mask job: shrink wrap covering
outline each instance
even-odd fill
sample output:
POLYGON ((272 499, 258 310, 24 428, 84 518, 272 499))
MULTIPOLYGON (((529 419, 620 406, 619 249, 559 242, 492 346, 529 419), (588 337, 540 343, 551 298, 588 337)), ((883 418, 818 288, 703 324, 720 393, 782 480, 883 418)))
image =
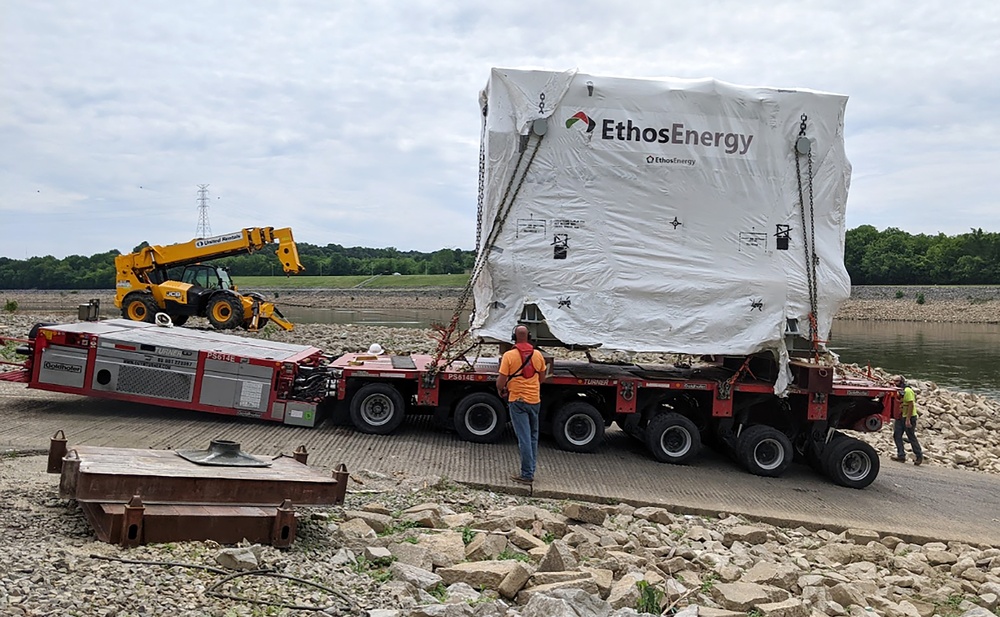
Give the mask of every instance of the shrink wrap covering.
POLYGON ((775 391, 784 392, 788 382, 786 336, 787 320, 797 320, 801 333, 808 333, 811 308, 806 242, 815 253, 816 325, 818 339, 826 341, 836 312, 851 290, 844 262, 845 212, 851 169, 845 154, 843 134, 846 96, 803 90, 737 86, 710 79, 628 79, 564 72, 494 69, 480 99, 483 110, 483 192, 479 231, 482 244, 493 243, 474 288, 473 334, 507 341, 526 304, 537 305, 553 335, 564 343, 635 352, 741 355, 770 350, 783 366, 775 391), (808 178, 809 156, 798 156, 806 215, 803 227, 795 154, 802 114, 807 116, 805 135, 810 140, 813 177, 811 199, 808 178))

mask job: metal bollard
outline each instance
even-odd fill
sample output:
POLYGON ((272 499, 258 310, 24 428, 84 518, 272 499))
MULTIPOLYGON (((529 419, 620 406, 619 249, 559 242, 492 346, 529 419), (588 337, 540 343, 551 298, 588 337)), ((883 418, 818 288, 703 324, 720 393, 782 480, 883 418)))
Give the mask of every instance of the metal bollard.
POLYGON ((67 451, 67 442, 63 430, 59 429, 50 440, 50 448, 48 456, 47 473, 60 473, 62 466, 62 461, 67 451))
POLYGON ((143 532, 143 528, 144 506, 139 495, 134 495, 125 506, 122 523, 121 534, 119 542, 122 546, 129 547, 134 547, 142 544, 143 532))
POLYGON ((59 495, 61 498, 74 499, 76 495, 76 491, 80 464, 80 457, 75 449, 69 451, 62 459, 59 489, 59 495))
POLYGON ((292 503, 289 499, 285 499, 276 510, 271 541, 272 545, 277 548, 285 548, 290 547, 294 539, 297 529, 297 524, 294 509, 292 503))

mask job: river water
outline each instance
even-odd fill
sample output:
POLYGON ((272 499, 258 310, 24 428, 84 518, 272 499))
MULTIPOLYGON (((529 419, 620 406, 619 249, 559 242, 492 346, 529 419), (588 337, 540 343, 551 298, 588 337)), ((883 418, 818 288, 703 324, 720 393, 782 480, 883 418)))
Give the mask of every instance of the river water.
MULTIPOLYGON (((1000 399, 1000 325, 909 322, 836 321, 830 339, 830 346, 844 362, 875 366, 913 378, 932 380, 942 386, 984 394, 1000 399)), ((447 323, 453 313, 449 310, 405 309, 316 309, 288 307, 282 311, 294 323, 356 324, 422 328, 434 323, 447 323)))
POLYGON ((984 394, 1000 400, 1000 325, 909 322, 835 321, 829 345, 846 362, 876 366, 914 378, 931 380, 943 386, 984 394))

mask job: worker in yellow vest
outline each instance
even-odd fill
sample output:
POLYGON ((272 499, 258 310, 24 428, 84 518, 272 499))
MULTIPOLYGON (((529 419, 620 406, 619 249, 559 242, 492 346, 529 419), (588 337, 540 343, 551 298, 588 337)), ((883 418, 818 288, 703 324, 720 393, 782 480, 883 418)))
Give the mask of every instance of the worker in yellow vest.
POLYGON ((897 455, 892 459, 899 462, 906 462, 904 447, 903 434, 905 433, 915 458, 914 464, 920 466, 923 461, 923 453, 915 432, 918 414, 916 408, 914 391, 907 384, 901 375, 897 375, 892 378, 892 383, 901 390, 902 398, 900 416, 894 420, 893 438, 897 449, 897 455))

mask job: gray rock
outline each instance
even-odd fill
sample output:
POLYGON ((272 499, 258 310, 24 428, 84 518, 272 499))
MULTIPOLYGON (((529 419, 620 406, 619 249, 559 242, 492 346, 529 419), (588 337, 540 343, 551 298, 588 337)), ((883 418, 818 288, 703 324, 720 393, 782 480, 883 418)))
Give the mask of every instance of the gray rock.
POLYGON ((340 548, 330 560, 329 563, 334 566, 338 566, 356 563, 356 556, 350 549, 344 548, 340 548))
POLYGON ((809 610, 805 604, 798 598, 789 598, 783 601, 771 603, 764 603, 757 606, 758 610, 766 617, 807 617, 809 614, 809 610))
POLYGON ((993 612, 981 607, 974 607, 962 613, 960 617, 995 617, 995 614, 993 612))
POLYGON ((435 567, 448 567, 465 560, 465 547, 461 533, 454 531, 448 530, 437 533, 430 533, 421 535, 419 545, 427 549, 429 557, 435 567))
POLYGON ((863 607, 867 605, 865 597, 854 586, 847 583, 840 583, 829 588, 829 595, 832 601, 834 601, 845 607, 849 608, 853 605, 863 607))
POLYGON ((391 543, 388 547, 388 549, 396 561, 428 570, 432 569, 434 565, 429 552, 427 548, 418 544, 412 544, 408 542, 391 543))
POLYGON ((498 590, 501 596, 510 599, 515 598, 520 591, 531 577, 532 573, 531 569, 519 562, 503 579, 499 585, 498 590))
POLYGON ((407 617, 467 617, 475 615, 475 609, 468 604, 463 603, 459 604, 441 604, 421 606, 416 607, 410 610, 407 617))
POLYGON ((259 562, 256 553, 248 547, 224 548, 216 554, 216 562, 222 567, 234 570, 254 570, 259 568, 259 562))
POLYGON ((377 534, 366 521, 360 518, 356 518, 345 521, 338 526, 339 531, 346 536, 350 537, 368 539, 376 538, 377 534))
POLYGON ((441 576, 430 571, 414 566, 398 562, 390 565, 390 571, 395 578, 411 584, 419 589, 427 591, 435 587, 443 581, 441 576))
POLYGON ((475 588, 486 588, 496 590, 507 575, 521 564, 513 560, 505 560, 503 561, 473 562, 460 563, 446 568, 440 568, 435 572, 442 577, 445 586, 458 582, 464 582, 475 588))
POLYGON ((614 582, 608 595, 607 602, 615 609, 626 607, 635 606, 640 598, 640 593, 637 583, 644 578, 637 573, 628 573, 621 577, 618 581, 614 582))
POLYGON ((768 531, 764 528, 746 525, 739 525, 726 530, 724 533, 723 545, 730 547, 736 542, 753 545, 765 543, 768 538, 768 531))
POLYGON ((760 604, 768 603, 778 599, 772 590, 762 585, 751 583, 735 582, 737 583, 716 583, 711 590, 711 595, 722 607, 730 610, 747 611, 760 604))
POLYGON ((392 526, 393 520, 391 516, 379 513, 366 511, 353 511, 349 510, 344 512, 344 517, 348 520, 358 518, 365 521, 376 533, 383 533, 392 526))
POLYGON ((655 523, 669 525, 673 523, 674 519, 670 512, 663 508, 655 507, 640 507, 633 512, 633 516, 655 523))
POLYGON ((459 582, 451 585, 446 588, 446 603, 455 603, 460 602, 471 603, 478 602, 483 595, 469 585, 463 582, 459 582))
POLYGON ((552 572, 569 570, 577 567, 577 561, 573 554, 572 549, 564 542, 560 540, 555 540, 550 545, 538 565, 538 571, 543 572, 552 572))
POLYGON ((392 560, 393 556, 389 549, 384 547, 366 547, 363 552, 365 559, 371 562, 382 563, 387 563, 392 560))
POLYGON ((577 589, 557 589, 544 593, 533 594, 521 611, 522 617, 610 617, 612 610, 610 604, 596 596, 577 589))
POLYGON ((479 533, 473 539, 468 546, 465 547, 465 555, 466 559, 476 561, 495 559, 506 550, 508 542, 507 536, 497 533, 479 533))
POLYGON ((563 513, 567 518, 597 525, 602 525, 607 518, 607 512, 601 507, 588 504, 574 503, 570 503, 563 509, 563 513))

